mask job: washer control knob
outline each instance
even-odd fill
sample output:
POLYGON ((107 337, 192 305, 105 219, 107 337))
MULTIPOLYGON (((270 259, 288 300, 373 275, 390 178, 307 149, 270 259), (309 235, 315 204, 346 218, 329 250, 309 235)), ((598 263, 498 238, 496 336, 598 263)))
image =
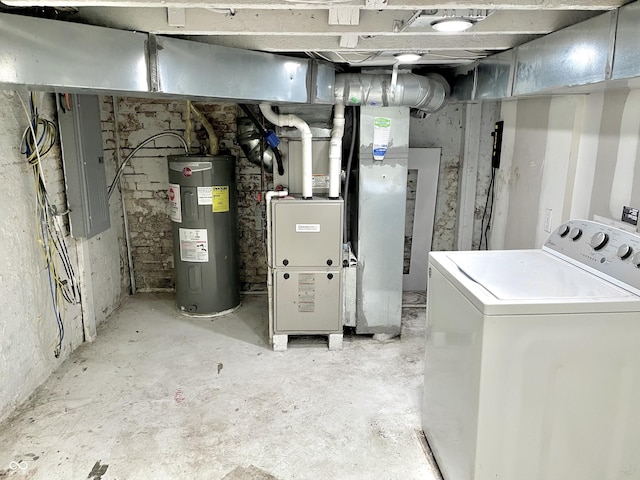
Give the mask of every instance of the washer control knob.
POLYGON ((567 236, 567 235, 570 231, 570 227, 568 225, 564 224, 560 226, 558 230, 558 234, 563 238, 567 236))
POLYGON ((627 244, 623 244, 618 248, 617 252, 617 256, 622 260, 628 259, 633 252, 633 249, 628 245, 627 244))
POLYGON ((579 227, 575 227, 570 231, 569 236, 573 241, 577 241, 582 235, 582 229, 578 228, 579 227))
POLYGON ((636 267, 640 268, 640 253, 636 253, 632 258, 631 261, 636 267))
POLYGON ((598 232, 591 238, 590 243, 590 244, 596 251, 602 249, 607 243, 609 239, 609 235, 603 232, 598 232))

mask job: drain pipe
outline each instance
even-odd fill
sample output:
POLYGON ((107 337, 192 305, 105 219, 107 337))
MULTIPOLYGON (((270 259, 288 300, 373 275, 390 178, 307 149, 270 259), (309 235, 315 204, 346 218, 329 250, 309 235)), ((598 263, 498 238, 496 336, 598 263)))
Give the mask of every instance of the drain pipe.
POLYGON ((343 103, 336 103, 334 107, 334 117, 329 150, 329 199, 338 199, 340 194, 340 177, 341 167, 342 145, 342 139, 344 132, 345 119, 344 114, 345 108, 343 103))
POLYGON ((287 190, 280 191, 268 191, 265 196, 266 210, 267 238, 267 264, 268 268, 267 283, 268 307, 269 331, 269 338, 273 339, 273 318, 274 312, 273 289, 273 269, 272 252, 271 229, 271 209, 270 205, 273 197, 285 197, 289 194, 287 190))
POLYGON ((312 135, 308 124, 298 116, 290 114, 279 115, 272 111, 270 103, 261 103, 260 109, 265 118, 272 123, 278 126, 296 127, 301 132, 302 148, 302 197, 305 199, 312 199, 312 135))

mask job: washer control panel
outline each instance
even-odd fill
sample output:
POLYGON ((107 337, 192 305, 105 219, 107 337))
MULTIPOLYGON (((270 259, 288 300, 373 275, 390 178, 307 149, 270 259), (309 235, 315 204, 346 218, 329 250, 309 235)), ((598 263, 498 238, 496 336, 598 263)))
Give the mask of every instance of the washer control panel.
POLYGON ((583 220, 570 220, 557 228, 549 237, 542 248, 551 253, 569 260, 579 266, 606 277, 624 288, 630 289, 640 295, 640 235, 591 221, 583 220))

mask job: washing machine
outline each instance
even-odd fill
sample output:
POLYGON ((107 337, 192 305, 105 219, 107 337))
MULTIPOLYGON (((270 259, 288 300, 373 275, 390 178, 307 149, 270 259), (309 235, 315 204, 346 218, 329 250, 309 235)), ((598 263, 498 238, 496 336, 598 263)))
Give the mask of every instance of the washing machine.
POLYGON ((424 386, 423 429, 445 480, 587 480, 640 479, 640 235, 585 220, 571 220, 552 233, 540 250, 437 252, 430 253, 427 310, 427 333, 424 386))

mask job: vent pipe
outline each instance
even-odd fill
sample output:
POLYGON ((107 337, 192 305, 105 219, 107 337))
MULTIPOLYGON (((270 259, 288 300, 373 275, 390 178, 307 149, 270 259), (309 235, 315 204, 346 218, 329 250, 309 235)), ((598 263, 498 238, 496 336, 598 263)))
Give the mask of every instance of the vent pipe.
POLYGON ((422 110, 426 112, 435 112, 444 106, 445 100, 449 92, 449 87, 446 81, 438 75, 420 76, 413 74, 401 74, 396 76, 394 89, 392 75, 344 74, 336 75, 334 94, 335 103, 347 106, 375 106, 408 107, 422 110))
POLYGON ((298 116, 290 114, 279 115, 272 111, 270 103, 261 103, 260 109, 265 118, 272 123, 278 126, 294 127, 301 132, 302 148, 302 175, 303 179, 302 186, 302 197, 306 199, 312 198, 312 136, 310 128, 308 124, 298 116))
POLYGON ((340 181, 342 150, 342 139, 344 132, 345 119, 344 114, 345 108, 344 104, 338 103, 334 106, 334 111, 333 128, 331 132, 331 137, 329 149, 329 199, 335 199, 339 198, 340 192, 340 181))

